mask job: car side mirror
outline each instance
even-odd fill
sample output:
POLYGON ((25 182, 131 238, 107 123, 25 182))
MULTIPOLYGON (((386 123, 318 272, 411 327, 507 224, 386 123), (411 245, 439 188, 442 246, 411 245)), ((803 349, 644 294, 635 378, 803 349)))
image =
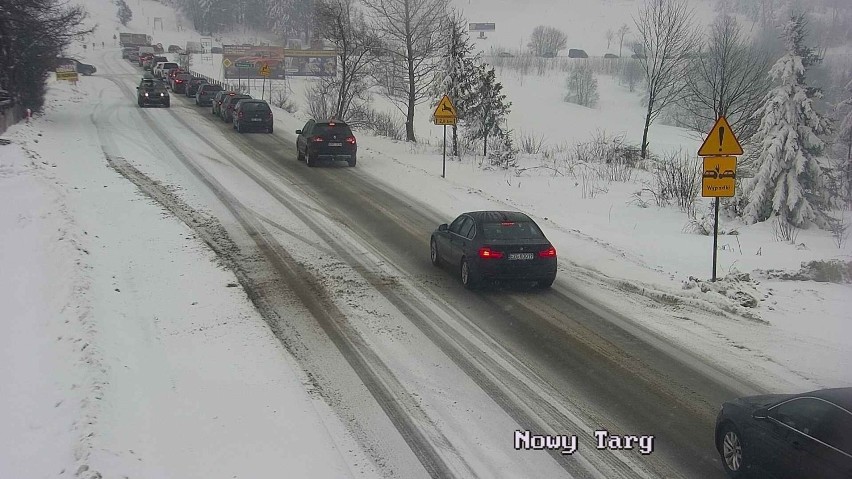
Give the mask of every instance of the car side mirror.
POLYGON ((767 408, 759 408, 754 411, 752 415, 753 419, 767 419, 769 414, 767 408))
POLYGON ((442 224, 438 226, 438 231, 447 231, 448 227, 448 225, 446 224, 442 224))
POLYGON ((302 130, 300 129, 298 129, 294 132, 297 134, 302 134, 302 130))

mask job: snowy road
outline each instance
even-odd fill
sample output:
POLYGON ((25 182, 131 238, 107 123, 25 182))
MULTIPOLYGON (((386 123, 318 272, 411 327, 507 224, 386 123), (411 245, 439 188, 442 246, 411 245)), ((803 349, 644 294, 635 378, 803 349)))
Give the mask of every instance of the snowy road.
POLYGON ((105 52, 103 77, 108 78, 93 117, 111 165, 193 228, 234 270, 275 333, 315 381, 316 387, 388 475, 447 477, 723 477, 712 442, 713 421, 720 402, 733 396, 756 393, 759 389, 665 342, 654 333, 582 299, 564 273, 550 292, 534 292, 513 288, 473 293, 463 290, 449 272, 434 269, 428 262, 428 237, 437 224, 449 220, 355 168, 309 168, 296 161, 290 135, 241 135, 185 98, 173 96, 171 109, 137 109, 133 97, 140 72, 113 52, 105 52), (579 450, 571 455, 513 450, 513 436, 516 429, 579 436, 579 450), (600 428, 616 434, 655 435, 653 454, 595 449, 592 432, 600 428), (226 238, 206 218, 214 217, 228 233, 226 238), (281 313, 297 308, 305 314, 281 313))

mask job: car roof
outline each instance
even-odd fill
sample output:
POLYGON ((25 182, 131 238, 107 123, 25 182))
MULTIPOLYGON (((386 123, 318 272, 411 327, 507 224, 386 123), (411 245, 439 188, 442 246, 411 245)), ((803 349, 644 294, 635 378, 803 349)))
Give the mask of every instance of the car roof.
POLYGON ((533 221, 526 214, 514 211, 472 211, 474 212, 463 213, 472 217, 478 223, 504 222, 512 222, 533 221))
POLYGON ((848 387, 846 388, 835 388, 819 390, 801 394, 796 397, 813 397, 823 399, 841 407, 852 413, 852 387, 848 387))

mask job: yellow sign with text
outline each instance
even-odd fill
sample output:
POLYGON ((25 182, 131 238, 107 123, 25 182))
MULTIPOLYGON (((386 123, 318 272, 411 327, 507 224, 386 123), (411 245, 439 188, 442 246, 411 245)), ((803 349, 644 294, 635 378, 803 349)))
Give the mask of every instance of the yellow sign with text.
POLYGON ((732 156, 703 157, 702 192, 702 197, 730 197, 734 196, 736 175, 737 158, 732 156))
POLYGON ((264 63, 261 68, 259 72, 261 76, 266 77, 270 76, 271 71, 270 70, 268 63, 264 63))
POLYGON ((456 109, 451 100, 447 95, 445 95, 438 104, 433 114, 435 125, 455 125, 457 120, 457 114, 456 109))

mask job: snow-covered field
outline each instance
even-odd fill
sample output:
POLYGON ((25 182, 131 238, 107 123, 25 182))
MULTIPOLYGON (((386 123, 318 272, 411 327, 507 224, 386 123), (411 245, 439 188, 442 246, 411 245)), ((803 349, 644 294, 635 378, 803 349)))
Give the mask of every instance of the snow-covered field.
MULTIPOLYGON (((0 408, 0 477, 191 477, 269 477, 271 471, 288 471, 292 477, 370 477, 378 474, 325 403, 308 395, 303 373, 261 320, 232 274, 217 265, 213 254, 188 228, 137 193, 135 187, 107 167, 87 96, 108 82, 97 76, 82 78, 79 88, 53 82, 45 115, 7 132, 14 144, 0 147, 0 268, 0 302, 4 303, 0 408)), ((739 233, 719 236, 719 275, 747 272, 757 281, 722 283, 757 299, 757 307, 745 308, 726 295, 684 288, 690 277, 709 279, 713 238, 684 232, 689 217, 674 207, 640 206, 634 197, 648 173, 637 170, 629 183, 599 181, 595 198, 583 197, 583 178, 540 169, 541 157, 522 157, 524 171, 482 170, 472 156, 447 163, 447 179, 441 178, 440 128, 430 124, 428 104, 417 110, 418 145, 360 134, 359 168, 387 186, 397 188, 443 212, 448 221, 463 211, 495 208, 518 209, 533 215, 556 246, 563 264, 556 288, 584 293, 703 356, 713 359, 774 392, 852 385, 852 287, 847 284, 772 279, 760 272, 775 269, 796 272, 803 261, 852 259, 852 246, 838 248, 828 233, 814 229, 802 231, 795 244, 776 241, 770 224, 748 226, 723 217, 720 229, 739 233), (624 300, 625 292, 649 301, 624 300)), ((513 109, 509 122, 516 131, 541 135, 548 147, 585 141, 599 129, 637 143, 641 134, 641 100, 608 76, 599 76, 601 103, 593 110, 562 102, 564 73, 523 76, 507 69, 499 71, 513 109)), ((458 3, 472 22, 496 22, 498 30, 480 44, 516 50, 536 24, 553 24, 569 33, 569 45, 598 56, 607 50, 603 31, 629 22, 638 3, 585 1, 567 8, 558 0, 538 0, 522 8, 510 0, 472 0, 458 3)), ((156 42, 183 44, 198 37, 192 32, 175 30, 175 12, 159 3, 138 0, 129 30, 148 31, 147 17, 164 17, 164 31, 154 32, 156 42)), ((651 128, 652 148, 697 150, 698 140, 683 130, 657 124, 651 128)), ((88 9, 100 27, 92 40, 110 45, 117 28, 112 2, 88 0, 88 9)), ((277 134, 290 135, 308 119, 303 107, 293 115, 276 110, 277 134)), ((295 103, 304 105, 303 93, 310 79, 291 80, 295 103)), ((73 53, 101 68, 94 53, 77 48, 73 53)), ((219 77, 215 62, 193 69, 219 77)))

